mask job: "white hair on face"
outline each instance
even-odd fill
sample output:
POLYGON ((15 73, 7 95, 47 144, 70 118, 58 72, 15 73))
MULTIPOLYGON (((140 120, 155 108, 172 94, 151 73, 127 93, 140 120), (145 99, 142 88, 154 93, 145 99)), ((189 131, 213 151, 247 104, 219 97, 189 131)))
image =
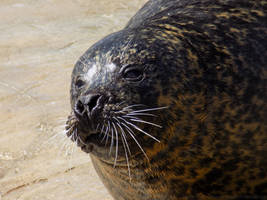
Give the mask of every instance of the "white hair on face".
POLYGON ((112 72, 115 70, 116 66, 114 63, 111 63, 106 65, 107 69, 107 71, 112 72))
MULTIPOLYGON (((86 74, 85 72, 84 78, 90 85, 92 81, 97 77, 98 73, 100 73, 99 65, 93 64, 89 69, 87 72, 86 74)), ((105 65, 105 68, 103 68, 105 73, 111 73, 115 71, 116 67, 117 66, 113 63, 110 63, 105 65)))
POLYGON ((97 67, 95 63, 93 66, 92 64, 92 66, 85 75, 85 79, 86 81, 90 82, 94 76, 95 76, 97 72, 97 67))

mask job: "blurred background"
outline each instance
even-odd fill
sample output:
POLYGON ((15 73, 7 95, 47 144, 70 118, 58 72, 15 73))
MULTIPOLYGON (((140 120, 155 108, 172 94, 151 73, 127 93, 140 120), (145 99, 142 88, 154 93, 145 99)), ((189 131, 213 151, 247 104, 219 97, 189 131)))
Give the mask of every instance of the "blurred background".
POLYGON ((127 1, 122 0, 0 0, 0 7, 0 200, 106 200, 112 200, 94 170, 88 155, 80 151, 64 134, 64 123, 70 111, 69 96, 70 79, 72 68, 80 56, 94 43, 109 33, 114 32, 124 27, 129 19, 147 0, 140 0, 127 1))

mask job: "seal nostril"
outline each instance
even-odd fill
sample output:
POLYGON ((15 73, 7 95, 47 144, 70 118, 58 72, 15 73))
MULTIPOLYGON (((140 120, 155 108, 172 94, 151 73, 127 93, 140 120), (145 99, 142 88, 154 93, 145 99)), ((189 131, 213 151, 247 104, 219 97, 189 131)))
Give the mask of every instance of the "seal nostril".
POLYGON ((84 105, 83 104, 79 99, 76 105, 76 111, 81 115, 82 115, 85 109, 84 105))
POLYGON ((91 111, 92 113, 93 108, 97 106, 97 102, 100 96, 101 95, 95 95, 91 96, 91 97, 87 105, 88 105, 90 113, 91 111))

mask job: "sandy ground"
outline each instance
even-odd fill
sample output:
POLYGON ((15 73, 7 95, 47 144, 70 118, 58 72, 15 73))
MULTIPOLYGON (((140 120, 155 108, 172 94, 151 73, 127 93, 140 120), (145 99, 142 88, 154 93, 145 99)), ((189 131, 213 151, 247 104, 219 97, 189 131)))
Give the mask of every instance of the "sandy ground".
POLYGON ((0 7, 0 200, 78 200, 108 200, 112 199, 100 181, 92 166, 89 156, 81 151, 67 139, 63 133, 65 119, 70 111, 69 98, 70 74, 76 61, 89 46, 106 35, 122 28, 133 14, 143 5, 146 0, 136 0, 132 1, 114 0, 0 0, 0 7))

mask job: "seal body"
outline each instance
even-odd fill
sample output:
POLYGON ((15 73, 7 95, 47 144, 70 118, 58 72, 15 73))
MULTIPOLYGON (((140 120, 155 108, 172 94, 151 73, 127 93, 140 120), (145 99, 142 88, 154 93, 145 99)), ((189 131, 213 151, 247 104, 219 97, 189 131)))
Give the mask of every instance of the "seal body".
POLYGON ((67 122, 67 134, 73 138, 84 151, 90 153, 95 169, 115 200, 152 200, 201 199, 267 199, 267 193, 267 136, 266 87, 267 65, 267 0, 215 0, 151 0, 132 18, 125 28, 104 38, 88 49, 76 64, 72 74, 71 97, 72 113, 67 122))

